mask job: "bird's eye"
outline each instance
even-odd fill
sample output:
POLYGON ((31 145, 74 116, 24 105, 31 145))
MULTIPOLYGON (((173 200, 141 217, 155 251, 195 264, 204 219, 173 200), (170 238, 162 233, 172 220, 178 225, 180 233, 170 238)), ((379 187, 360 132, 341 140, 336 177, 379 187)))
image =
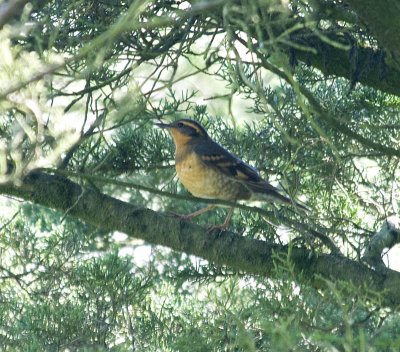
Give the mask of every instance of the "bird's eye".
POLYGON ((177 123, 177 125, 178 128, 183 128, 184 126, 185 125, 181 122, 177 123))

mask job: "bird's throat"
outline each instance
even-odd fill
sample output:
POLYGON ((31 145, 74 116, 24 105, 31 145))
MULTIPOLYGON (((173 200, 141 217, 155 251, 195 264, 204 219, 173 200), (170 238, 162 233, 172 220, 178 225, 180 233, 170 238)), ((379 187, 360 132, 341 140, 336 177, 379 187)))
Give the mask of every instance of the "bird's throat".
POLYGON ((190 142, 192 138, 189 136, 183 134, 174 130, 175 129, 171 129, 170 132, 174 140, 177 150, 184 146, 190 142))

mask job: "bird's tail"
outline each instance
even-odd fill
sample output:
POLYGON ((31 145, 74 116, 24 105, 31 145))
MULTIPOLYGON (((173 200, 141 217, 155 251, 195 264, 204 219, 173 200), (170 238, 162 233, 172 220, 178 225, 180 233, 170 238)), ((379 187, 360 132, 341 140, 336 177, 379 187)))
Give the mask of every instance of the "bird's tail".
POLYGON ((291 205, 300 210, 304 212, 310 212, 310 209, 286 196, 282 195, 278 190, 278 189, 267 182, 263 183, 258 182, 250 185, 250 189, 254 192, 253 200, 266 200, 274 203, 279 203, 287 205, 291 205))

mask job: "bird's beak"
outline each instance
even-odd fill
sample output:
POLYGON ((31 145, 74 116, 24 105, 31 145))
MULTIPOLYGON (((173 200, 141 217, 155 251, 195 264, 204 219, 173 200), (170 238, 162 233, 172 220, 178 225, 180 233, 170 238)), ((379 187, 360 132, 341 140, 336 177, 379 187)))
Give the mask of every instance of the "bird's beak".
POLYGON ((170 128, 172 127, 168 124, 164 123, 155 123, 155 125, 161 128, 170 128))

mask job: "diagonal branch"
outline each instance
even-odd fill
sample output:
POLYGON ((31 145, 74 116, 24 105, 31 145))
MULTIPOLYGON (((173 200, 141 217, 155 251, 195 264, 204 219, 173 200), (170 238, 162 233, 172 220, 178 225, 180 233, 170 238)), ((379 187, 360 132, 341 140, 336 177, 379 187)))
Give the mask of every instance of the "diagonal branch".
POLYGON ((297 33, 290 38, 296 44, 302 45, 315 50, 302 50, 291 47, 286 49, 294 59, 320 70, 324 75, 331 76, 337 76, 349 79, 352 85, 358 82, 362 84, 379 90, 385 92, 399 96, 400 92, 399 82, 400 76, 399 66, 391 66, 386 63, 385 58, 385 54, 383 50, 364 47, 356 44, 354 40, 333 34, 325 34, 332 42, 336 42, 351 47, 350 51, 330 45, 312 32, 308 30, 297 33))
POLYGON ((357 14, 365 24, 368 29, 374 34, 380 46, 384 48, 388 55, 388 59, 387 62, 394 67, 400 67, 400 51, 399 47, 400 37, 400 6, 398 0, 382 0, 378 1, 374 0, 345 0, 357 14))
MULTIPOLYGON (((259 207, 251 206, 231 201, 215 199, 207 199, 206 204, 223 205, 230 207, 239 208, 247 211, 256 213, 273 222, 276 220, 285 225, 302 233, 307 233, 320 240, 332 253, 339 254, 341 253, 339 249, 327 234, 328 229, 318 225, 318 230, 310 228, 306 221, 294 220, 278 212, 272 211, 268 211, 259 207)), ((96 175, 83 173, 78 173, 69 171, 53 169, 41 169, 41 170, 54 173, 73 178, 76 178, 91 181, 89 182, 120 186, 129 189, 136 189, 166 197, 200 203, 204 203, 205 199, 168 192, 149 187, 128 181, 122 181, 96 175)))
MULTIPOLYGON (((300 62, 318 69, 325 75, 343 77, 350 80, 352 86, 359 82, 363 85, 399 96, 400 92, 399 82, 400 76, 400 63, 393 64, 393 60, 387 56, 391 54, 385 46, 375 47, 363 45, 352 31, 345 31, 340 27, 327 30, 306 28, 305 23, 303 28, 293 31, 286 40, 279 43, 279 49, 285 52, 290 58, 292 64, 300 62)), ((303 19, 285 21, 278 21, 274 24, 267 24, 272 26, 272 31, 277 36, 303 23, 303 19)), ((384 43, 389 42, 398 47, 398 35, 391 37, 383 33, 384 43)), ((386 12, 388 8, 373 0, 368 0, 382 11, 386 12)), ((264 38, 269 38, 270 32, 265 24, 262 29, 264 38)), ((259 37, 255 29, 248 31, 255 41, 259 37)), ((381 15, 380 23, 385 23, 387 15, 381 15)), ((358 2, 363 6, 364 0, 347 0, 351 2, 358 2)), ((397 30, 399 25, 392 27, 397 30)), ((397 0, 386 0, 393 2, 397 0)))
POLYGON ((349 282, 357 287, 381 293, 385 305, 392 307, 400 305, 400 274, 389 269, 379 273, 358 262, 333 254, 315 254, 305 249, 274 244, 246 237, 242 237, 230 232, 217 233, 213 232, 208 233, 200 226, 166 216, 160 213, 124 202, 89 188, 84 188, 63 176, 47 174, 37 171, 29 174, 22 182, 20 186, 13 184, 4 184, 0 186, 0 193, 15 196, 71 215, 93 225, 108 231, 121 231, 132 237, 139 238, 153 244, 166 246, 174 250, 191 254, 204 258, 219 265, 226 265, 249 274, 263 275, 273 278, 278 278, 276 258, 286 257, 291 261, 299 282, 306 282, 320 288, 325 286, 326 280, 349 282))

